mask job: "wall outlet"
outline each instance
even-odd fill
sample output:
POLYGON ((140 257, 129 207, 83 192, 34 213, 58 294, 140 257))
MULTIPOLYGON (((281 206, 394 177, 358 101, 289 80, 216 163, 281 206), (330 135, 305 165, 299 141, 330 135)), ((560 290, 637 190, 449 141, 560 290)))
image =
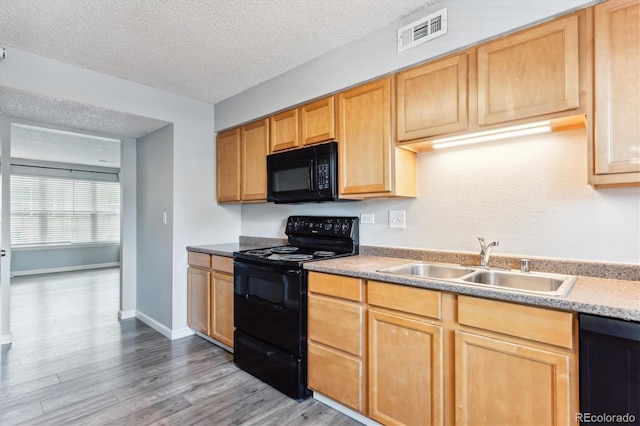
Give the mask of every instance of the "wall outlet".
POLYGON ((405 218, 405 211, 389 211, 389 228, 404 228, 406 227, 405 218))
POLYGON ((374 213, 362 213, 360 216, 360 223, 363 224, 374 224, 374 217, 375 217, 374 213))
POLYGON ((167 223, 167 212, 163 212, 162 215, 162 223, 166 225, 167 223))

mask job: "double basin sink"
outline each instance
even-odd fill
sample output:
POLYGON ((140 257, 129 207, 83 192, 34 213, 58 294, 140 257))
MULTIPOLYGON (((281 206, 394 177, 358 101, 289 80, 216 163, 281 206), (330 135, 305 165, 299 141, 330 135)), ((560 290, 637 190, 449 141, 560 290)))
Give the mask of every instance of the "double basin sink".
POLYGON ((491 269, 422 262, 414 262, 378 270, 378 272, 421 278, 428 278, 445 281, 470 285, 474 285, 509 291, 559 297, 563 297, 567 295, 578 277, 548 273, 528 272, 521 272, 510 270, 491 269))

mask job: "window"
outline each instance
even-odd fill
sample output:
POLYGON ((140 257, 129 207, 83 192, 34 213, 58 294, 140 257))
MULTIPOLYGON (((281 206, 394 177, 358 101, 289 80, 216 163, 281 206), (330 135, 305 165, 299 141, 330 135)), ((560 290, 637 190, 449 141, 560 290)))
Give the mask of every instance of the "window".
POLYGON ((11 232, 12 246, 31 245, 91 243, 120 242, 120 187, 118 182, 95 181, 16 175, 11 175, 11 232))

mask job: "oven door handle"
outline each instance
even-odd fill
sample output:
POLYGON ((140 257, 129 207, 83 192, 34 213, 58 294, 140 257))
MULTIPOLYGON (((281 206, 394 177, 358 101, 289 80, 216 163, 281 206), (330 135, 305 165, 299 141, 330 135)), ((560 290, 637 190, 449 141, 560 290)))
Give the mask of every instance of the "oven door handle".
POLYGON ((247 294, 246 296, 245 294, 245 298, 252 303, 260 304, 271 308, 277 310, 283 310, 283 307, 272 303, 265 300, 257 297, 251 296, 247 294))

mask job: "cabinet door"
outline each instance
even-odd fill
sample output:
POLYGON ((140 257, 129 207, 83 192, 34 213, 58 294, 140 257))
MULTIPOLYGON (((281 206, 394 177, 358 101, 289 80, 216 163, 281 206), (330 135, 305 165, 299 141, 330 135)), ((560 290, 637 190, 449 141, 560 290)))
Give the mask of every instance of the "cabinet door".
POLYGON ((308 384, 309 388, 335 400, 348 407, 360 413, 365 415, 364 372, 363 362, 360 358, 349 355, 333 348, 309 342, 308 347, 308 384))
POLYGON ((302 145, 308 145, 320 142, 332 140, 336 138, 335 107, 335 97, 331 96, 302 106, 299 110, 300 120, 300 138, 302 145))
POLYGON ((478 82, 478 125, 484 125, 502 122, 577 108, 579 101, 579 75, 578 16, 572 15, 485 44, 479 47, 477 52, 478 82))
POLYGON ((286 149, 294 148, 299 145, 298 134, 298 109, 292 109, 275 115, 270 117, 270 140, 271 152, 274 152, 286 149))
POLYGON ((229 347, 233 347, 233 335, 234 331, 233 314, 233 275, 214 272, 212 275, 211 288, 211 297, 210 336, 218 340, 229 347))
POLYGON ((218 202, 239 202, 241 199, 241 154, 240 129, 234 129, 226 132, 219 133, 217 137, 216 150, 216 170, 217 198, 218 202))
POLYGON ((392 137, 391 132, 391 78, 384 78, 352 89, 339 94, 339 142, 340 194, 347 195, 390 192, 391 186, 392 137))
POLYGON ((576 370, 570 366, 572 362, 569 355, 547 351, 465 332, 455 331, 455 395, 456 411, 455 416, 457 425, 542 425, 575 424, 575 404, 572 399, 570 381, 575 379, 570 373, 576 370))
POLYGON ((370 309, 369 318, 369 417, 384 424, 419 425, 443 425, 443 364, 442 339, 443 331, 441 327, 370 309))
POLYGON ((594 17, 595 23, 594 51, 595 69, 595 92, 594 96, 595 108, 595 174, 628 173, 637 172, 633 181, 639 182, 640 167, 640 0, 618 0, 601 3, 595 7, 594 17))
POLYGON ((267 184, 266 157, 269 152, 269 120, 265 119, 243 126, 242 129, 242 155, 243 159, 242 170, 242 200, 255 201, 266 200, 267 184))
POLYGON ((188 308, 187 314, 188 316, 188 326, 209 336, 209 321, 210 307, 209 303, 210 297, 210 284, 211 272, 195 268, 188 267, 188 308))
POLYGON ((398 142, 464 130, 468 127, 467 110, 467 54, 462 54, 402 72, 397 75, 396 92, 398 142))

